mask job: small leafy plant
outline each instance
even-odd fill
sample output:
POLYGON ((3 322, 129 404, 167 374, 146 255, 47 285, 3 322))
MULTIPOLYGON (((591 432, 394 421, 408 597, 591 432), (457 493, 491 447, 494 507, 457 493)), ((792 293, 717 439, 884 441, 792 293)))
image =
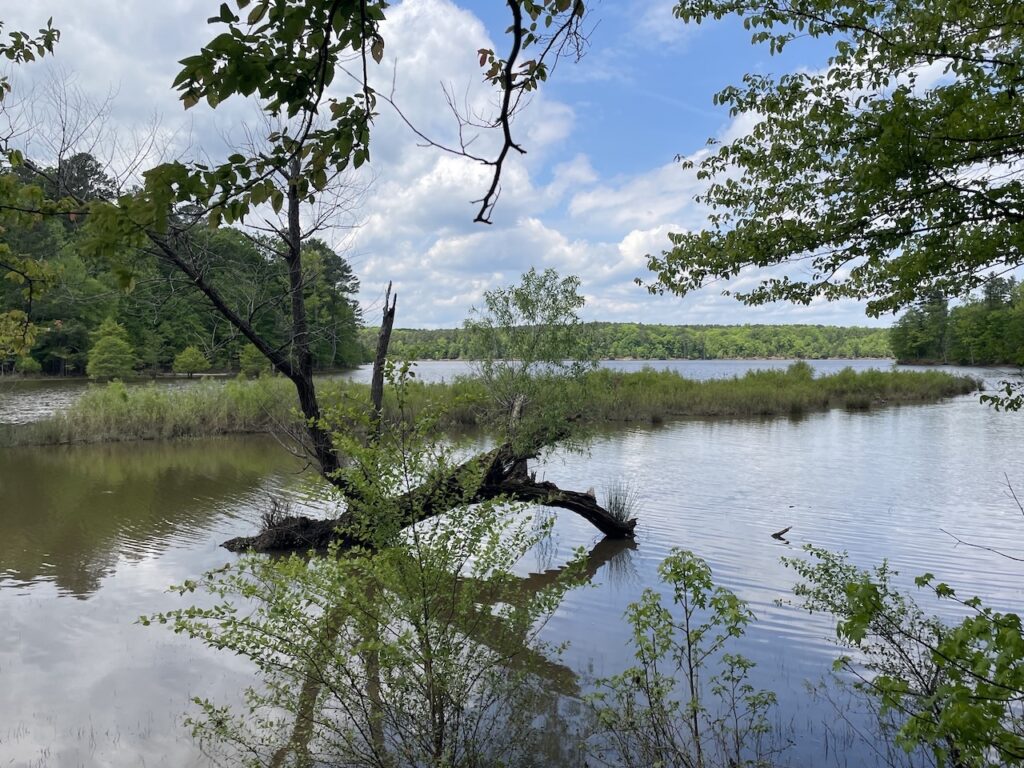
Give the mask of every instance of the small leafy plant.
POLYGON ((627 618, 631 626, 635 664, 621 674, 596 681, 598 690, 588 698, 598 725, 592 744, 595 758, 605 763, 634 768, 661 766, 700 768, 765 765, 768 758, 769 714, 777 699, 773 692, 755 689, 748 678, 754 662, 726 650, 730 641, 742 636, 753 615, 745 603, 731 591, 714 585, 708 564, 693 553, 676 549, 658 568, 662 581, 671 589, 671 604, 666 606, 660 593, 648 588, 628 609, 627 618))
POLYGON ((910 596, 897 590, 891 582, 895 574, 885 563, 869 571, 851 564, 847 556, 808 546, 809 559, 792 558, 785 561, 803 580, 794 590, 808 610, 832 613, 837 619, 837 641, 856 653, 836 659, 836 668, 852 676, 855 688, 874 700, 879 715, 894 724, 896 742, 908 753, 923 750, 935 766, 954 768, 991 768, 1024 765, 1024 634, 1019 616, 986 608, 978 597, 961 599, 952 587, 927 574, 915 579, 918 587, 929 589, 938 599, 956 602, 968 615, 952 624, 924 612, 910 596))

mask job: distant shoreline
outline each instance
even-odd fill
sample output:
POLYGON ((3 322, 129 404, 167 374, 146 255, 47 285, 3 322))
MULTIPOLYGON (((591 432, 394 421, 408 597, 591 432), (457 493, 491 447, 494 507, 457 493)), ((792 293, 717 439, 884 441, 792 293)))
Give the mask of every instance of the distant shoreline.
MULTIPOLYGON (((792 362, 802 360, 810 362, 819 361, 875 361, 907 366, 935 368, 949 367, 965 369, 1008 368, 1018 367, 1010 364, 962 364, 933 361, 904 361, 889 357, 864 356, 859 357, 740 357, 698 358, 665 358, 609 357, 598 358, 598 362, 674 363, 679 362, 702 363, 729 362, 792 362)), ((24 376, 17 374, 0 375, 0 386, 5 382, 86 382, 91 381, 84 375, 39 375, 24 376)), ((128 379, 129 383, 141 383, 158 380, 163 381, 173 380, 188 381, 188 376, 162 373, 154 375, 142 375, 128 379)), ((480 360, 467 358, 422 358, 410 361, 414 363, 474 363, 480 360)), ((239 373, 230 371, 194 374, 192 380, 217 379, 235 378, 239 373)), ((340 374, 359 369, 358 368, 317 371, 316 376, 328 376, 340 374)), ((367 362, 359 367, 371 364, 367 362)))

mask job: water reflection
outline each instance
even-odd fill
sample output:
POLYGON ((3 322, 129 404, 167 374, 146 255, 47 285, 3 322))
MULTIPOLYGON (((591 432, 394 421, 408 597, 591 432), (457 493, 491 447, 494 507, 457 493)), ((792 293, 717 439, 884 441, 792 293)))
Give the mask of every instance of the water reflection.
MULTIPOLYGON (((544 629, 543 640, 571 643, 561 663, 578 686, 581 673, 607 677, 627 666, 629 629, 619 618, 646 586, 658 587, 656 567, 672 547, 690 548, 708 560, 718 580, 750 602, 759 618, 737 649, 758 661, 756 685, 779 693, 781 721, 797 735, 791 764, 818 765, 832 760, 835 745, 848 745, 820 701, 809 700, 805 685, 827 673, 835 653, 828 641, 834 622, 776 602, 790 596, 794 576, 779 563, 780 554, 797 554, 804 542, 848 552, 855 563, 868 566, 888 557, 906 585, 927 569, 966 593, 980 593, 997 608, 1019 611, 1024 594, 1019 565, 984 550, 960 547, 941 530, 1021 556, 1024 552, 1024 520, 1005 492, 1005 472, 1019 492, 1024 486, 1024 414, 996 414, 969 397, 929 406, 913 406, 863 413, 829 412, 794 421, 681 422, 657 428, 615 431, 599 437, 588 454, 555 455, 537 475, 577 489, 628 477, 642 495, 638 547, 609 555, 591 572, 591 587, 571 592, 544 629), (788 546, 770 536, 788 526, 788 546)), ((205 766, 205 761, 179 723, 192 695, 228 702, 252 680, 247 664, 167 633, 133 626, 136 616, 181 606, 165 588, 230 560, 219 541, 252 530, 262 498, 271 492, 298 495, 304 482, 295 462, 273 441, 246 439, 0 451, 0 757, 16 765, 205 766)), ((555 540, 524 568, 525 583, 542 582, 581 545, 589 546, 596 538, 590 526, 571 515, 558 517, 555 540)), ((870 753, 853 751, 846 763, 872 765, 870 753)))
POLYGON ((296 471, 273 440, 226 439, 196 442, 118 444, 0 450, 0 589, 6 581, 25 586, 42 580, 54 582, 59 592, 85 598, 94 593, 120 560, 137 561, 157 555, 168 548, 186 546, 203 540, 212 528, 221 527, 241 507, 254 506, 259 498, 296 471))
MULTIPOLYGON (((542 682, 542 696, 528 698, 537 711, 530 710, 528 720, 544 717, 552 726, 563 723, 557 712, 561 698, 578 699, 582 691, 577 672, 530 647, 532 629, 524 627, 522 633, 510 634, 491 610, 500 603, 522 604, 567 576, 567 565, 520 577, 511 588, 503 587, 498 592, 475 581, 470 588, 481 601, 464 614, 457 610, 449 614, 452 625, 470 643, 490 648, 513 669, 525 671, 542 682)), ((268 764, 272 767, 311 763, 311 744, 324 719, 331 721, 330 710, 344 709, 325 703, 339 693, 332 689, 331 672, 325 672, 317 661, 304 667, 300 677, 303 681, 288 738, 272 752, 268 764)), ((380 666, 377 651, 363 654, 367 683, 370 730, 376 720, 379 730, 368 738, 364 748, 390 752, 381 722, 386 705, 382 697, 380 666)), ((580 563, 580 569, 573 574, 574 583, 582 586, 591 583, 601 569, 623 560, 637 546, 633 540, 602 540, 593 546, 580 563)), ((346 653, 346 649, 335 648, 350 606, 340 604, 325 613, 309 631, 317 640, 317 647, 329 647, 331 654, 346 653)), ((440 574, 440 595, 453 594, 468 585, 467 579, 440 574)), ((569 742, 553 733, 542 745, 551 754, 564 752, 569 742)), ((379 593, 368 600, 369 605, 381 605, 382 597, 379 593)), ((405 735, 399 732, 389 737, 401 741, 405 735)), ((372 608, 368 612, 375 615, 388 612, 372 608)))

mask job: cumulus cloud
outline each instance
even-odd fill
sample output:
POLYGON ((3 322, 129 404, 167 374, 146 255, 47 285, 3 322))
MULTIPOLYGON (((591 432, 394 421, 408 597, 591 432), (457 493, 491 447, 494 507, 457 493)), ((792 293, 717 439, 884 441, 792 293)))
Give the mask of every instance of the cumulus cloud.
MULTIPOLYGON (((468 140, 471 152, 490 157, 500 139, 493 130, 469 128, 461 133, 448 104, 481 122, 494 112, 497 92, 482 79, 476 53, 479 48, 503 48, 503 28, 489 29, 477 15, 449 0, 405 0, 390 7, 383 31, 386 40, 385 59, 370 72, 375 89, 394 98, 405 119, 382 101, 374 128, 367 179, 373 179, 358 215, 363 225, 355 232, 337 234, 363 283, 362 301, 369 321, 375 320, 385 285, 392 280, 400 296, 399 326, 456 326, 487 289, 514 282, 531 265, 580 275, 588 299, 587 318, 652 322, 859 322, 864 313, 855 305, 745 309, 713 288, 685 299, 651 296, 633 280, 646 275, 646 255, 668 247, 668 232, 700 229, 705 215, 692 198, 702 187, 695 174, 672 163, 649 168, 636 167, 617 177, 602 177, 573 142, 578 110, 543 87, 517 117, 513 129, 529 153, 511 158, 504 171, 494 226, 473 225, 474 201, 482 196, 490 179, 490 167, 424 144, 405 121, 436 142, 453 147, 468 140)), ((56 0, 33 0, 4 10, 7 29, 37 28, 51 15, 63 34, 54 63, 76 71, 79 84, 100 99, 113 87, 118 93, 111 120, 127 130, 159 112, 183 151, 200 146, 216 154, 252 120, 251 106, 231 101, 214 110, 201 106, 185 114, 170 87, 178 62, 209 39, 209 0, 100 0, 76 5, 56 0)), ((632 2, 597 10, 621 21, 622 51, 658 42, 660 53, 685 47, 686 26, 670 18, 670 2, 632 2)), ((629 63, 585 60, 580 69, 563 63, 553 77, 601 79, 602 66, 619 76, 640 65, 634 54, 629 63)), ((47 64, 19 69, 18 78, 30 87, 44 75, 47 64)), ((749 129, 751 118, 742 116, 720 128, 724 139, 749 129)), ((334 88, 340 93, 350 91, 354 81, 341 74, 334 88)), ((600 85, 587 98, 600 100, 600 85)))

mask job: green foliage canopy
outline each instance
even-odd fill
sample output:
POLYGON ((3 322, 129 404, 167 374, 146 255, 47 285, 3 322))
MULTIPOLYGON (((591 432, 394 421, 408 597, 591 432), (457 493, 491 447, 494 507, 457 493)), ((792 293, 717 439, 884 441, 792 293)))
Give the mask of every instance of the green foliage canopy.
POLYGON ((90 378, 99 379, 124 378, 131 374, 137 362, 136 356, 129 341, 125 329, 111 318, 104 321, 95 334, 96 340, 89 353, 87 371, 90 378))
POLYGON ((580 403, 558 402, 551 395, 560 389, 544 385, 554 378, 578 378, 596 364, 586 358, 588 346, 581 337, 582 324, 578 315, 586 300, 579 293, 580 279, 574 275, 562 278, 551 268, 540 273, 532 267, 517 284, 485 292, 483 307, 473 309, 465 325, 471 352, 495 408, 492 417, 508 441, 526 456, 540 447, 553 444, 555 435, 565 437, 567 421, 578 411, 580 403), (540 402, 541 390, 546 390, 547 396, 540 402))
POLYGON ((759 0, 685 0, 674 7, 677 17, 695 23, 737 15, 753 37, 776 54, 797 37, 821 38, 835 45, 826 68, 783 75, 749 74, 715 96, 734 115, 756 115, 757 122, 750 132, 716 148, 698 163, 698 176, 711 184, 698 199, 711 210, 706 231, 671 235, 672 248, 648 260, 657 280, 649 289, 683 294, 750 268, 799 265, 802 276, 773 274, 735 297, 752 305, 780 299, 805 304, 817 297, 867 299, 869 315, 895 311, 931 294, 961 295, 979 286, 991 269, 1006 270, 1024 262, 1024 104, 1018 95, 1024 72, 1022 6, 1013 0, 986 0, 967 4, 946 0, 930 3, 800 0, 780 5, 759 0))
POLYGON ((175 356, 173 363, 173 369, 175 373, 185 374, 190 377, 194 374, 209 369, 209 362, 204 354, 196 347, 190 345, 175 356))

